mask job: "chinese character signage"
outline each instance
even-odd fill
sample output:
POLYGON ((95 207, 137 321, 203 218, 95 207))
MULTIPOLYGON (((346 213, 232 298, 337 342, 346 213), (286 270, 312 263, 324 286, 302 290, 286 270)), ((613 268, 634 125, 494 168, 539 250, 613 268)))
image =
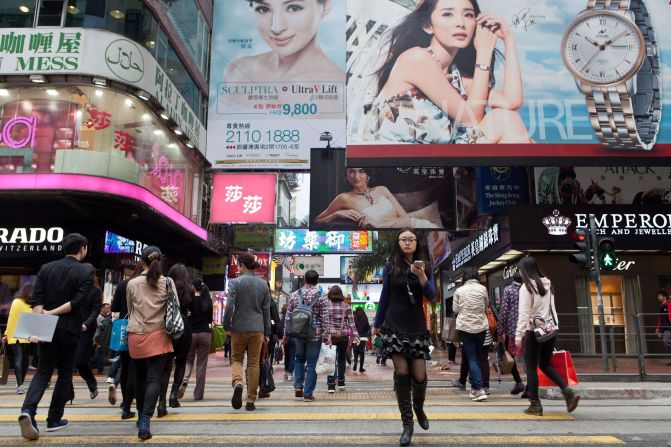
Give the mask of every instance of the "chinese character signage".
POLYGON ((231 279, 238 277, 239 273, 238 267, 239 263, 239 256, 245 253, 250 253, 261 266, 257 269, 253 271, 255 275, 265 280, 269 280, 271 258, 269 252, 230 252, 228 270, 228 278, 231 279))
POLYGON ((499 224, 494 224, 494 225, 468 240, 467 243, 453 254, 452 259, 451 270, 454 271, 465 265, 479 254, 492 247, 500 241, 500 229, 499 224))
POLYGON ((417 166, 441 164, 447 166, 548 166, 556 156, 572 160, 570 165, 599 166, 605 158, 654 159, 659 165, 671 155, 671 119, 665 107, 671 87, 671 79, 665 71, 671 58, 671 35, 665 25, 671 21, 671 8, 667 0, 605 1, 571 0, 540 1, 520 0, 478 0, 479 11, 464 13, 458 32, 441 22, 443 1, 348 0, 347 55, 347 137, 348 163, 354 166, 417 166), (484 32, 475 17, 480 13, 497 32, 488 34, 496 44, 480 47, 477 42, 484 32))
POLYGON ((215 174, 213 181, 212 203, 210 223, 275 223, 276 174, 215 174))
POLYGON ((454 181, 451 168, 442 167, 358 168, 351 165, 345 166, 345 149, 313 149, 311 158, 310 229, 326 230, 365 229, 395 229, 408 228, 441 230, 455 228, 454 181))
POLYGON ((477 202, 479 215, 488 214, 493 214, 504 210, 510 206, 529 203, 528 198, 527 173, 525 168, 517 167, 480 167, 476 169, 477 188, 478 194, 477 202))
MULTIPOLYGON (((166 112, 202 152, 206 152, 205 128, 179 91, 148 50, 136 43, 117 34, 105 31, 81 28, 29 29, 17 29, 5 28, 0 30, 0 75, 20 75, 39 74, 80 75, 99 76, 117 81, 145 91, 157 99, 166 112)), ((90 129, 102 130, 108 126, 110 117, 105 112, 88 108, 89 118, 85 125, 90 129)), ((124 151, 128 149, 129 135, 118 132, 115 139, 115 147, 124 151)))
POLYGON ((329 131, 333 136, 333 145, 345 146, 345 80, 346 0, 314 0, 295 2, 271 1, 214 0, 208 132, 211 148, 207 156, 215 168, 238 169, 264 168, 269 169, 308 169, 310 147, 325 146, 319 140, 322 132, 329 131))
POLYGON ((368 231, 311 231, 307 229, 276 229, 275 236, 274 253, 367 253, 372 252, 372 233, 368 231))
POLYGON ((293 259, 293 267, 292 271, 295 275, 304 276, 307 271, 312 270, 316 271, 320 276, 324 276, 324 256, 294 256, 293 259))

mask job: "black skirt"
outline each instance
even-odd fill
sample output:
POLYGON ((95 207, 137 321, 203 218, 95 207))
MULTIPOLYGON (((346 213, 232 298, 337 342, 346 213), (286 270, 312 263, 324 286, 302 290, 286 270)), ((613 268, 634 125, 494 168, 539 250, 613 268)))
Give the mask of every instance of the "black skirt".
POLYGON ((420 335, 414 335, 406 334, 384 325, 380 330, 380 335, 383 343, 382 350, 385 355, 389 357, 394 354, 399 354, 413 358, 422 358, 425 360, 430 360, 430 346, 432 345, 429 332, 427 331, 420 335))

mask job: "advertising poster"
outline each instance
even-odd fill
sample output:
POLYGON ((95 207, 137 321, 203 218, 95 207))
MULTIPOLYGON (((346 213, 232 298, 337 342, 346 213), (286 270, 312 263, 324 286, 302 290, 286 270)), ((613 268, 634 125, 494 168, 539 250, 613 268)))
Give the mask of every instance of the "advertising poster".
POLYGON ((476 176, 478 196, 477 201, 479 215, 488 214, 493 214, 504 210, 509 206, 529 203, 528 196, 527 173, 525 168, 517 167, 480 167, 476 169, 476 176))
MULTIPOLYGON (((351 284, 353 283, 354 274, 351 267, 351 263, 357 257, 353 256, 342 256, 340 259, 340 279, 342 283, 351 284)), ((369 275, 365 278, 359 279, 358 284, 381 284, 383 279, 383 272, 384 266, 380 266, 374 273, 369 275)))
POLYGON ((562 157, 576 159, 571 164, 594 165, 605 158, 645 158, 662 165, 671 152, 671 120, 666 110, 671 81, 666 71, 671 55, 671 35, 663 27, 671 18, 669 1, 647 0, 628 1, 604 3, 585 0, 506 0, 478 0, 476 9, 471 2, 459 2, 452 13, 462 21, 441 14, 439 8, 445 1, 348 0, 348 125, 348 163, 358 166, 436 165, 503 166, 547 165, 548 158, 562 157), (475 22, 479 14, 488 16, 484 22, 475 22), (486 40, 497 44, 482 44, 486 40))
POLYGON ((268 248, 272 246, 273 227, 270 225, 253 224, 251 225, 236 225, 234 233, 234 246, 239 249, 262 248, 268 248))
POLYGON ((269 252, 230 252, 229 256, 228 273, 228 277, 230 280, 239 276, 239 271, 238 267, 239 263, 239 256, 246 253, 253 255, 255 259, 261 266, 257 269, 253 271, 255 275, 265 280, 270 280, 270 268, 271 258, 269 252))
POLYGON ((441 230, 454 228, 455 217, 454 182, 451 169, 442 167, 405 167, 365 168, 345 167, 345 149, 332 149, 326 150, 316 149, 312 151, 311 166, 310 217, 310 228, 323 230, 408 228, 441 230))
POLYGON ((311 231, 307 229, 277 229, 275 232, 275 238, 274 253, 281 254, 304 253, 325 254, 330 253, 334 254, 341 253, 368 253, 372 252, 372 232, 366 231, 311 231))
POLYGON ((671 205, 671 168, 667 167, 540 167, 534 169, 536 189, 536 199, 538 204, 621 204, 644 205, 671 205))
POLYGON ((212 148, 207 155, 214 168, 239 169, 262 168, 304 170, 309 167, 310 147, 326 146, 319 141, 322 132, 329 132, 333 138, 332 144, 345 146, 345 54, 346 0, 283 0, 245 1, 215 0, 214 4, 208 133, 212 148))
POLYGON ((275 223, 275 204, 277 179, 276 174, 215 174, 213 178, 211 213, 210 223, 275 223))

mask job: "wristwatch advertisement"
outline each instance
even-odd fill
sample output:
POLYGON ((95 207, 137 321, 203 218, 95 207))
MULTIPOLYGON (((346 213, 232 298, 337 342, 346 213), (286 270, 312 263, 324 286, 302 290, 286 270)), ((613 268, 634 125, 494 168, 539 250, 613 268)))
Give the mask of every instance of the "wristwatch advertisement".
POLYGON ((565 66, 575 79, 579 89, 585 96, 591 124, 598 138, 605 147, 618 150, 652 150, 658 136, 662 111, 662 81, 657 40, 650 15, 643 0, 589 0, 586 8, 565 31, 562 41, 562 56, 565 66))

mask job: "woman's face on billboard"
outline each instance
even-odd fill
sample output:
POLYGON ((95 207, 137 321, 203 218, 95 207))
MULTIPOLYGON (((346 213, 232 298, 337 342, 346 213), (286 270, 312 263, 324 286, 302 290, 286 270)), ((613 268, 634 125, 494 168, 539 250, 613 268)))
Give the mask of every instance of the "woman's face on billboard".
POLYGON ((425 31, 433 35, 444 48, 466 48, 470 43, 474 36, 476 28, 476 15, 474 7, 470 0, 438 0, 435 8, 431 14, 430 18, 431 22, 425 31))
POLYGON ((257 27, 264 41, 269 45, 272 50, 282 57, 290 56, 298 52, 311 42, 317 33, 321 20, 330 10, 330 0, 263 0, 259 1, 253 1, 252 6, 254 10, 257 27))
POLYGON ((368 182, 368 175, 364 169, 360 168, 347 168, 347 179, 350 184, 355 188, 360 187, 366 187, 368 182))

